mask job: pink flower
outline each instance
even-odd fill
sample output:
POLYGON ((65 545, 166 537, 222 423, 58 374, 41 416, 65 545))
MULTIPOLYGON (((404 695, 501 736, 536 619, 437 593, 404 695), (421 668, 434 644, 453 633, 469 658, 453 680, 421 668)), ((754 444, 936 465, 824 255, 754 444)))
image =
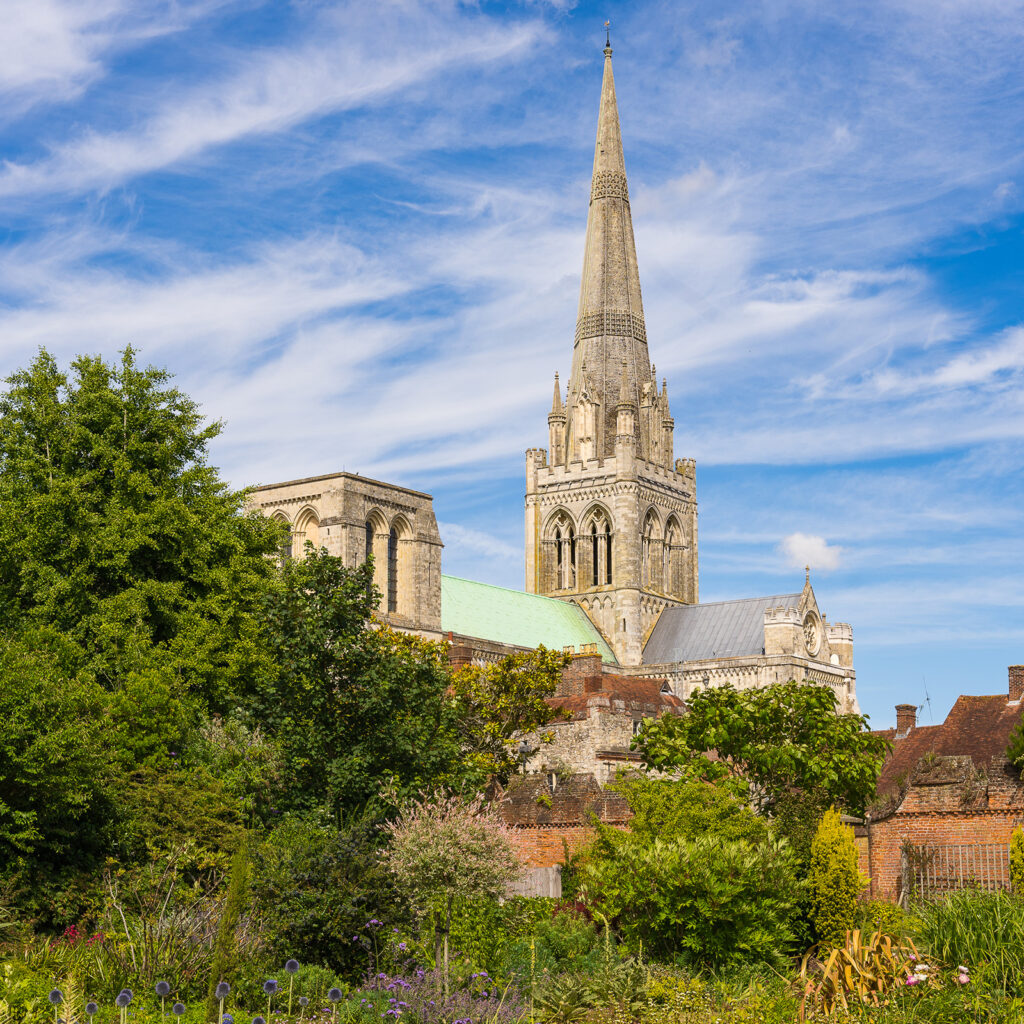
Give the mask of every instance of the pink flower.
POLYGON ((958 974, 958 982, 962 985, 969 983, 970 979, 968 975, 964 973, 958 974))

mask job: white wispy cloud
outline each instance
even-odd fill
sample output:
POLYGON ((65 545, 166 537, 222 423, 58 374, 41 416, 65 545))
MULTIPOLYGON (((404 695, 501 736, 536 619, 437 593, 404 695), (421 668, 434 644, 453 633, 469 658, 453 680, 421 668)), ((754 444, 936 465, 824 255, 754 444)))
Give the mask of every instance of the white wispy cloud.
POLYGON ((231 55, 232 72, 164 100, 152 111, 139 114, 139 125, 116 131, 91 131, 53 146, 51 156, 27 164, 8 160, 0 174, 0 197, 45 191, 77 191, 106 188, 137 175, 174 165, 209 150, 256 134, 281 132, 308 119, 376 102, 393 93, 455 68, 498 60, 522 49, 537 36, 538 25, 524 24, 498 27, 487 21, 446 38, 426 18, 413 19, 431 38, 432 46, 411 38, 408 24, 383 56, 379 49, 361 45, 351 37, 351 24, 335 25, 328 35, 303 44, 231 55))
POLYGON ((785 536, 779 546, 780 551, 785 557, 789 565, 796 567, 808 566, 813 569, 828 570, 840 567, 843 550, 839 545, 830 544, 823 536, 798 532, 785 536))

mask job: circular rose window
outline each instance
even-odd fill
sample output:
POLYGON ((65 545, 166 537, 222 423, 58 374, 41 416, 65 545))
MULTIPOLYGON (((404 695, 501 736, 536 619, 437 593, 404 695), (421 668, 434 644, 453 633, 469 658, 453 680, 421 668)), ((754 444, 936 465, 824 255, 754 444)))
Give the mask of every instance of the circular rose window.
POLYGON ((813 614, 809 614, 805 619, 803 625, 803 629, 806 649, 811 656, 817 654, 820 646, 820 634, 818 622, 813 614))

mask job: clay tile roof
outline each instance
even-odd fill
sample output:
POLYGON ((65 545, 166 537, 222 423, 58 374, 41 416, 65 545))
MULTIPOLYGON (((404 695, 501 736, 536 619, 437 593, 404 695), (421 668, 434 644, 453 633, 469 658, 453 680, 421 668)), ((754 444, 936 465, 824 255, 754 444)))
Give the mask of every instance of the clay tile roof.
POLYGON ((553 697, 547 700, 550 705, 570 711, 575 715, 581 715, 593 708, 604 708, 622 713, 631 712, 645 712, 652 715, 659 715, 665 711, 684 708, 684 701, 670 691, 663 692, 665 680, 605 675, 600 677, 601 689, 577 694, 553 697))
POLYGON ((582 825, 589 824, 594 816, 603 822, 616 823, 624 822, 632 816, 627 801, 618 793, 602 789, 593 774, 577 773, 566 779, 557 776, 554 792, 550 788, 548 773, 530 774, 512 779, 500 805, 500 814, 508 825, 567 824, 582 825))
MULTIPOLYGON (((930 753, 941 756, 970 756, 977 768, 987 768, 992 757, 1004 755, 1012 731, 1021 720, 1024 704, 1008 704, 1007 695, 988 696, 960 695, 943 724, 913 728, 905 738, 894 740, 892 752, 883 768, 879 781, 879 794, 884 795, 898 788, 910 775, 920 758, 930 753)), ((894 730, 879 730, 878 733, 894 739, 894 730)))

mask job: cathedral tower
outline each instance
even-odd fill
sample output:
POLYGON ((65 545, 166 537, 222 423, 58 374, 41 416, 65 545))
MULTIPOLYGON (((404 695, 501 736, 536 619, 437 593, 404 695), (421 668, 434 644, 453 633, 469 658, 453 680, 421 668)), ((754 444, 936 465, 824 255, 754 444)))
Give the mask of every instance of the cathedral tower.
POLYGON ((549 448, 527 450, 526 482, 526 591, 565 598, 580 604, 603 633, 622 665, 639 665, 647 636, 665 606, 697 603, 697 517, 694 461, 673 457, 673 426, 665 381, 660 390, 649 358, 610 50, 606 47, 580 295, 570 376, 564 401, 557 373, 549 422, 549 448))

